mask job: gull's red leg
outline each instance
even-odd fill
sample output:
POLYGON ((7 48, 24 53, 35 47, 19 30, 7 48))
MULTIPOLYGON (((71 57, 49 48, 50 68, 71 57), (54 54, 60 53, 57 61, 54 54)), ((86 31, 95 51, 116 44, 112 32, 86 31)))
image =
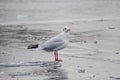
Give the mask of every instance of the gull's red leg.
POLYGON ((55 61, 57 60, 57 56, 55 51, 54 53, 55 61))
POLYGON ((56 58, 58 61, 58 52, 56 50, 56 58))
POLYGON ((55 56, 55 61, 62 62, 62 60, 60 59, 58 59, 58 51, 56 51, 54 52, 55 56))

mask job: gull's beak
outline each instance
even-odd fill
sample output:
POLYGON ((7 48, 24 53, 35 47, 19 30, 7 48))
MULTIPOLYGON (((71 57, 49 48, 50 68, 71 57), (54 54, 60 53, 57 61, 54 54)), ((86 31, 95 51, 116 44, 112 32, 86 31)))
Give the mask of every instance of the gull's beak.
POLYGON ((70 29, 67 30, 70 31, 70 29))

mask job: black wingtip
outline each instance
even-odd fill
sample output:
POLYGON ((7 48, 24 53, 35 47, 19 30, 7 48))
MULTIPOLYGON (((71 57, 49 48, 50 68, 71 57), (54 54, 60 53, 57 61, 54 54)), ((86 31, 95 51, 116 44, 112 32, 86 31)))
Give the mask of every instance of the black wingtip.
POLYGON ((27 49, 31 49, 38 48, 39 44, 32 44, 28 46, 27 49))

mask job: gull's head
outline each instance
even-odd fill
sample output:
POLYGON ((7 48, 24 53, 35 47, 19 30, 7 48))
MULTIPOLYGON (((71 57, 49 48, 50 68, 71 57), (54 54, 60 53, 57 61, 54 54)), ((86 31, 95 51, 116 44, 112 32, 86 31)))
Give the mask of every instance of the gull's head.
POLYGON ((69 32, 70 31, 70 27, 66 26, 63 28, 64 33, 65 32, 69 32))

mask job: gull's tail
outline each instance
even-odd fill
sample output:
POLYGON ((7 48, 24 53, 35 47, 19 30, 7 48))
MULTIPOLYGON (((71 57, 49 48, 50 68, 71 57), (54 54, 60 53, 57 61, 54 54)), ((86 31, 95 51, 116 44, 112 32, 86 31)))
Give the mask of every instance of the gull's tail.
POLYGON ((32 45, 28 45, 27 49, 34 49, 39 47, 39 44, 30 44, 32 45))

